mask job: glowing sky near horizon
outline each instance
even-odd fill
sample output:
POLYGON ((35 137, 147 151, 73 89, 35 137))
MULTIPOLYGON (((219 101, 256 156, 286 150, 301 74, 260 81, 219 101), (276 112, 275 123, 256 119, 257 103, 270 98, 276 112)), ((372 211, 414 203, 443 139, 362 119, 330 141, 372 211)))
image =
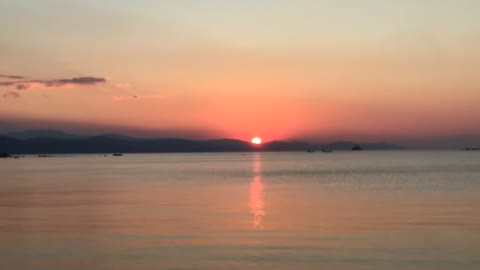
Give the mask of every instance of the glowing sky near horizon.
MULTIPOLYGON (((17 85, 0 85, 0 117, 54 120, 156 130, 196 130, 209 133, 213 137, 230 137, 249 140, 255 134, 266 140, 293 138, 372 138, 377 139, 480 133, 480 105, 480 0, 426 0, 422 1, 350 0, 330 1, 296 0, 193 1, 59 0, 30 1, 2 0, 0 4, 0 74, 22 76, 29 82, 29 89, 18 89, 17 85), (91 84, 73 82, 51 87, 52 82, 80 77, 105 78, 107 82, 91 84)), ((0 76, 0 82, 9 82, 15 79, 0 76)))

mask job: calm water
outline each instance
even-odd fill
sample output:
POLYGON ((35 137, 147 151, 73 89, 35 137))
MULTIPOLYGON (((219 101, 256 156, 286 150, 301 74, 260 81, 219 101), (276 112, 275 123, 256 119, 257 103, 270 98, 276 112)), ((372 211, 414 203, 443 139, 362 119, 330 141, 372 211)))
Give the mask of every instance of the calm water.
POLYGON ((431 152, 399 151, 395 152, 276 153, 177 154, 129 155, 122 157, 107 157, 91 155, 0 160, 0 269, 306 269, 480 269, 480 152, 431 152))

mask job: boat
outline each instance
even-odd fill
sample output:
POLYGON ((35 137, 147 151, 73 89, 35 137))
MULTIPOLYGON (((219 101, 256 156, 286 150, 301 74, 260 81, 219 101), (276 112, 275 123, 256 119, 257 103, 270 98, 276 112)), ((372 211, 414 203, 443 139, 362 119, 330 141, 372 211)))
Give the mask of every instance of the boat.
POLYGON ((123 154, 121 153, 114 153, 113 156, 118 157, 123 156, 123 154))
POLYGON ((9 158, 12 156, 10 154, 6 153, 0 153, 0 158, 9 158))
POLYGON ((330 149, 329 149, 322 149, 322 152, 326 153, 330 153, 334 151, 330 149))
POLYGON ((313 153, 317 151, 310 149, 306 151, 309 153, 313 153))
POLYGON ((352 147, 352 151, 360 151, 364 149, 360 146, 358 145, 357 145, 356 145, 352 147))

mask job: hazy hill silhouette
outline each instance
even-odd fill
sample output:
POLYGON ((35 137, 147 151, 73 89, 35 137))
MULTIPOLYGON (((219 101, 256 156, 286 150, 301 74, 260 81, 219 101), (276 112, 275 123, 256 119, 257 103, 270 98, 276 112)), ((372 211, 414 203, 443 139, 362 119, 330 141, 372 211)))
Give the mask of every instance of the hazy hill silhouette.
MULTIPOLYGON (((123 135, 111 134, 87 137, 67 133, 60 131, 49 130, 45 131, 37 130, 12 133, 0 137, 0 152, 19 154, 39 154, 96 153, 151 153, 174 152, 224 152, 247 151, 300 151, 328 149, 335 150, 350 150, 352 146, 358 144, 353 142, 339 142, 323 145, 319 145, 298 141, 277 141, 267 142, 259 146, 255 146, 248 142, 233 139, 197 140, 193 140, 177 138, 163 138, 157 139, 137 138, 123 135)), ((379 143, 377 144, 361 144, 364 150, 391 150, 404 149, 400 146, 388 144, 379 143)))
POLYGON ((77 135, 56 130, 24 130, 26 131, 10 132, 5 134, 4 136, 5 136, 17 139, 24 139, 43 138, 47 138, 68 139, 78 139, 82 137, 82 136, 77 135))

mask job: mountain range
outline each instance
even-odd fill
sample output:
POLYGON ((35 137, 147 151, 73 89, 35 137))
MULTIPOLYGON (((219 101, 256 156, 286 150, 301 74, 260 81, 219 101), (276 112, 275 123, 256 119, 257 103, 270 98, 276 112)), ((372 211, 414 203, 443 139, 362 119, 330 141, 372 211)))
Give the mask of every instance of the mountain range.
POLYGON ((259 146, 255 146, 248 142, 234 139, 196 140, 183 139, 179 138, 161 138, 157 139, 147 138, 139 138, 115 134, 109 134, 94 136, 85 136, 72 134, 56 130, 29 130, 31 131, 11 132, 0 136, 0 152, 19 154, 56 154, 79 153, 150 153, 173 152, 213 152, 258 151, 296 151, 319 150, 325 149, 334 150, 351 150, 353 146, 359 145, 366 150, 399 150, 404 148, 396 144, 378 143, 368 143, 360 144, 353 142, 336 142, 325 144, 315 144, 299 141, 275 141, 267 142, 259 146))

